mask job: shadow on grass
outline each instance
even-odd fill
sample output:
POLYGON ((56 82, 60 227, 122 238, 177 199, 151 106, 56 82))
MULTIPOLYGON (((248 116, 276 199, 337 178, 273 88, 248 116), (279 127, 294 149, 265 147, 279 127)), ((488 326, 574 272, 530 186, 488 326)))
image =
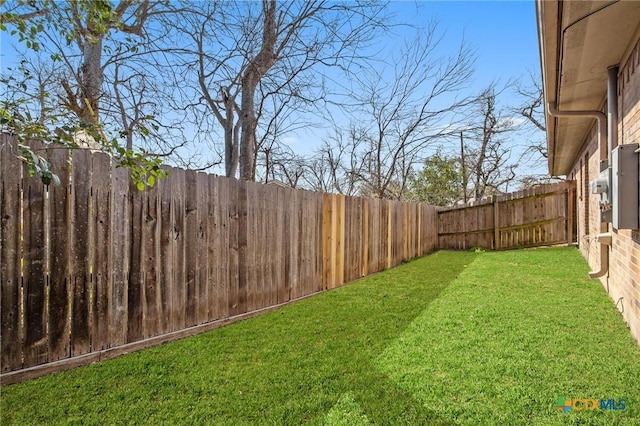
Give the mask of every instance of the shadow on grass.
POLYGON ((481 257, 407 327, 398 339, 383 350, 375 364, 395 385, 409 392, 418 404, 434 409, 434 416, 468 425, 485 424, 640 424, 637 397, 640 393, 640 351, 610 299, 599 282, 590 280, 587 275, 588 267, 577 250, 570 248, 546 248, 503 252, 488 252, 481 257), (626 410, 574 410, 566 415, 555 406, 560 397, 570 400, 583 398, 626 399, 626 410))
MULTIPOLYGON (((469 252, 461 253, 440 252, 313 298, 293 304, 268 314, 207 333, 98 364, 4 388, 2 402, 3 423, 72 423, 97 424, 104 423, 267 424, 333 423, 341 417, 340 410, 353 410, 362 424, 448 424, 392 382, 373 365, 374 361, 441 292, 478 254, 469 252)), ((344 424, 351 424, 348 412, 344 412, 344 424)))

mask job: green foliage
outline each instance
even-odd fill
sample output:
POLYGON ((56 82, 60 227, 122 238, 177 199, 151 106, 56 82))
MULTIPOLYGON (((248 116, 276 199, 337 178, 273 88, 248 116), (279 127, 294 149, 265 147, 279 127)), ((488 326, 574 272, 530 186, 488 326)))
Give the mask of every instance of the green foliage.
POLYGON ((0 31, 5 32, 9 32, 11 36, 17 36, 20 43, 24 43, 27 48, 36 51, 40 50, 40 45, 37 40, 37 36, 44 28, 41 20, 30 19, 26 17, 40 10, 45 11, 51 4, 49 0, 42 0, 39 5, 40 8, 36 7, 35 2, 31 0, 10 0, 10 3, 6 0, 0 0, 0 7, 2 10, 0 13, 0 31), (20 12, 16 12, 16 10, 21 10, 21 8, 26 8, 20 12), (5 10, 10 6, 11 10, 5 10))
POLYGON ((422 170, 409 176, 407 194, 405 198, 410 201, 417 201, 438 206, 447 206, 452 204, 461 199, 463 194, 463 187, 462 170, 458 159, 445 156, 439 151, 426 160, 422 170))
POLYGON ((73 139, 69 136, 73 129, 66 125, 56 126, 62 118, 60 114, 56 114, 51 110, 46 108, 38 113, 32 112, 31 105, 27 97, 30 89, 29 83, 34 78, 28 68, 22 63, 7 76, 1 76, 0 81, 6 90, 4 99, 0 100, 0 130, 14 134, 18 138, 19 146, 18 157, 24 162, 26 169, 31 176, 39 176, 45 185, 59 182, 58 178, 50 168, 49 162, 43 157, 30 147, 31 141, 36 140, 49 144, 58 144, 74 148, 73 139), (16 96, 9 96, 10 93, 19 94, 16 96), (51 131, 54 127, 57 131, 51 131))
MULTIPOLYGON (((78 118, 63 104, 54 108, 43 106, 49 95, 41 92, 31 93, 31 84, 35 78, 24 61, 9 74, 0 78, 7 95, 0 103, 0 125, 2 130, 17 136, 19 143, 19 157, 24 163, 29 174, 40 178, 45 185, 59 181, 48 161, 31 147, 33 140, 73 149, 79 149, 75 136, 80 132, 90 135, 97 143, 99 149, 114 159, 118 165, 129 170, 134 184, 140 190, 154 186, 156 182, 167 174, 161 167, 161 162, 158 157, 144 150, 128 149, 122 146, 117 137, 107 137, 101 125, 90 125, 78 122, 78 118), (37 115, 33 110, 39 108, 37 115)), ((0 15, 0 30, 18 38, 28 49, 39 50, 37 36, 46 29, 59 33, 69 43, 82 36, 85 42, 96 42, 95 37, 105 36, 111 29, 121 27, 123 23, 109 0, 84 0, 61 4, 45 0, 37 2, 29 0, 18 0, 11 3, 11 9, 7 10, 7 1, 0 0, 0 7, 4 8, 0 15), (67 7, 66 13, 62 16, 76 16, 77 21, 75 26, 67 22, 51 19, 52 10, 67 7), (76 26, 82 21, 86 27, 76 26)), ((154 116, 146 116, 140 121, 138 131, 143 138, 151 134, 146 124, 154 120, 154 116)), ((60 53, 53 53, 50 58, 54 63, 62 60, 60 53)), ((157 130, 158 126, 152 125, 153 130, 157 130)))
POLYGON ((119 145, 116 140, 112 140, 111 145, 110 154, 115 158, 119 165, 128 169, 131 173, 131 177, 133 182, 139 190, 143 190, 147 187, 153 187, 159 179, 168 175, 167 171, 161 169, 161 160, 156 156, 151 155, 145 150, 136 151, 127 149, 119 145))
POLYGON ((18 157, 25 163, 27 171, 30 176, 39 176, 42 182, 46 185, 53 183, 59 186, 60 181, 57 175, 52 172, 50 164, 45 158, 37 154, 29 147, 22 144, 18 144, 19 153, 18 157))
MULTIPOLYGON (((161 168, 161 159, 143 150, 136 150, 124 148, 116 138, 108 139, 98 126, 61 125, 54 128, 33 116, 27 107, 26 99, 19 99, 14 101, 4 100, 0 101, 0 125, 3 131, 9 132, 17 137, 19 142, 19 150, 18 157, 24 162, 26 169, 31 176, 38 176, 45 185, 56 184, 60 181, 45 158, 32 149, 31 144, 33 140, 41 141, 48 145, 53 144, 72 149, 79 149, 74 137, 78 132, 83 131, 92 136, 98 143, 100 149, 114 159, 118 165, 129 170, 134 184, 139 190, 143 190, 147 187, 153 187, 159 179, 167 175, 166 171, 161 168)), ((47 118, 50 124, 57 123, 61 117, 50 113, 47 118)))
POLYGON ((72 2, 58 2, 47 0, 12 0, 10 4, 11 8, 7 11, 7 0, 0 0, 0 6, 3 10, 0 14, 0 31, 9 32, 11 36, 17 36, 19 42, 24 43, 27 48, 38 52, 40 48, 37 36, 45 30, 45 26, 49 26, 62 36, 68 45, 80 37, 88 42, 96 42, 98 38, 105 35, 113 28, 117 28, 123 25, 116 13, 115 9, 110 0, 76 0, 72 2), (84 31, 80 33, 77 26, 80 22, 84 23, 84 31), (65 13, 57 13, 52 17, 53 12, 59 9, 65 13))

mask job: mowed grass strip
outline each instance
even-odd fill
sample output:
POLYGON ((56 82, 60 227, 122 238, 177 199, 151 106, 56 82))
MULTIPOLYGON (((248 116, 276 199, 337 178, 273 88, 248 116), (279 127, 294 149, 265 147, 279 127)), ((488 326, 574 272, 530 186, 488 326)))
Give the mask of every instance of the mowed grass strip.
POLYGON ((330 292, 292 304, 273 312, 200 335, 100 363, 10 386, 1 388, 0 416, 2 424, 215 424, 225 425, 286 424, 438 424, 438 416, 388 379, 387 375, 376 369, 372 363, 476 257, 476 253, 439 252, 330 292))
MULTIPOLYGON (((449 286, 441 294, 376 361, 376 365, 396 384, 437 414, 439 418, 461 424, 640 424, 640 350, 599 281, 587 278, 588 267, 574 248, 553 248, 484 253, 449 286), (559 398, 572 401, 576 399, 626 399, 626 410, 571 410, 565 414, 554 407, 559 398)), ((593 406, 593 403, 581 403, 577 407, 593 406)))

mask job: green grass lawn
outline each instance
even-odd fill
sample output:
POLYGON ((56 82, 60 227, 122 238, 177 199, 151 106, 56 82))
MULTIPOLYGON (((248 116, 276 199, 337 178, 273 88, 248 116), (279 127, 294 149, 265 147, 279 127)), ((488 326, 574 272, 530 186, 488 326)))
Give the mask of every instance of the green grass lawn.
POLYGON ((303 423, 336 425, 401 424, 640 424, 640 351, 599 282, 587 278, 588 267, 573 247, 502 252, 440 252, 330 292, 285 307, 271 313, 207 333, 93 365, 1 388, 1 424, 277 424, 297 425, 303 423), (555 406, 558 399, 626 399, 625 411, 558 411, 555 406))

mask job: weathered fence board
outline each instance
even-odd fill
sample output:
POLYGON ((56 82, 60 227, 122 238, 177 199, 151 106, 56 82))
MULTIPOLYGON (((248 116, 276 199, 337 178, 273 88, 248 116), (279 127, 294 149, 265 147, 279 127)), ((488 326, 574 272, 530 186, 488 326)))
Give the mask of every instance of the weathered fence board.
MULTIPOLYGON (((172 180, 168 179, 159 187, 160 201, 159 250, 158 257, 160 261, 160 278, 157 289, 159 294, 159 327, 166 332, 173 331, 171 320, 171 313, 173 310, 173 299, 171 298, 170 289, 174 286, 173 264, 174 252, 176 248, 173 220, 174 216, 174 206, 172 196, 172 180)), ((173 169, 165 167, 165 171, 171 175, 173 169)))
POLYGON ((142 302, 145 283, 144 276, 143 239, 144 217, 143 210, 147 200, 148 194, 145 192, 136 192, 133 187, 130 193, 131 221, 131 238, 130 253, 131 263, 129 271, 129 281, 127 297, 127 310, 128 314, 127 331, 127 343, 143 339, 143 309, 142 302))
POLYGON ((113 277, 108 293, 109 321, 110 347, 118 346, 127 342, 128 302, 128 296, 130 253, 129 246, 131 238, 129 208, 129 174, 125 169, 113 167, 111 173, 112 177, 113 217, 112 224, 111 261, 113 277))
POLYGON ((196 324, 202 324, 208 322, 209 318, 209 302, 208 304, 209 288, 208 249, 207 245, 209 232, 208 228, 209 220, 208 222, 209 211, 207 203, 209 196, 209 177, 203 173, 198 173, 196 182, 198 193, 196 207, 198 214, 197 229, 196 229, 198 245, 196 254, 197 258, 196 280, 198 284, 196 296, 196 324))
MULTIPOLYGON (((24 197, 30 202, 23 204, 23 224, 24 228, 23 243, 23 259, 22 286, 26 296, 23 318, 25 322, 24 353, 24 366, 41 364, 48 362, 48 342, 46 308, 46 295, 48 283, 46 259, 47 253, 45 245, 47 238, 45 234, 47 228, 46 219, 46 201, 45 188, 39 178, 26 176, 23 182, 24 197)), ((34 150, 43 151, 45 145, 38 143, 33 143, 34 150)))
POLYGON ((71 232, 70 272, 73 298, 72 306, 71 341, 72 355, 81 355, 91 351, 90 338, 91 316, 89 312, 91 278, 89 272, 89 267, 92 261, 91 252, 89 209, 91 186, 91 152, 84 150, 77 150, 73 152, 72 173, 71 212, 70 216, 72 221, 71 232))
POLYGON ((108 156, 97 152, 92 157, 92 173, 93 179, 91 213, 92 220, 94 255, 92 267, 93 295, 94 293, 92 308, 93 313, 91 334, 92 338, 92 350, 98 350, 109 348, 109 289, 112 284, 112 272, 111 265, 112 248, 111 239, 113 211, 111 171, 111 162, 108 156))
POLYGON ((1 258, 0 267, 0 281, 2 293, 0 299, 0 323, 1 327, 0 351, 1 373, 21 369, 24 346, 21 325, 22 314, 21 309, 21 232, 21 201, 22 167, 19 162, 14 160, 14 153, 15 145, 11 144, 8 135, 0 134, 0 199, 0 254, 1 258))
POLYGON ((194 171, 186 171, 185 176, 186 193, 185 206, 186 213, 185 218, 185 245, 185 303, 184 307, 185 313, 185 323, 188 328, 197 324, 197 309, 196 302, 198 291, 198 281, 197 277, 198 265, 198 252, 200 248, 200 239, 198 235, 198 229, 199 225, 198 216, 198 205, 199 189, 197 183, 197 173, 194 171))
POLYGON ((49 189, 50 205, 50 242, 49 251, 51 264, 49 277, 50 281, 49 338, 49 360, 54 361, 70 357, 70 339, 69 306, 68 302, 70 286, 70 247, 68 243, 70 239, 69 214, 70 193, 69 154, 68 150, 50 149, 48 157, 60 180, 60 185, 51 185, 49 189))
POLYGON ((185 328, 186 279, 185 262, 186 264, 185 251, 186 244, 185 240, 186 204, 185 196, 187 192, 185 171, 177 168, 173 168, 171 177, 172 189, 171 193, 173 208, 173 213, 172 220, 174 244, 173 257, 171 262, 173 274, 173 284, 169 289, 169 296, 172 301, 169 317, 171 324, 171 331, 179 330, 185 328))

